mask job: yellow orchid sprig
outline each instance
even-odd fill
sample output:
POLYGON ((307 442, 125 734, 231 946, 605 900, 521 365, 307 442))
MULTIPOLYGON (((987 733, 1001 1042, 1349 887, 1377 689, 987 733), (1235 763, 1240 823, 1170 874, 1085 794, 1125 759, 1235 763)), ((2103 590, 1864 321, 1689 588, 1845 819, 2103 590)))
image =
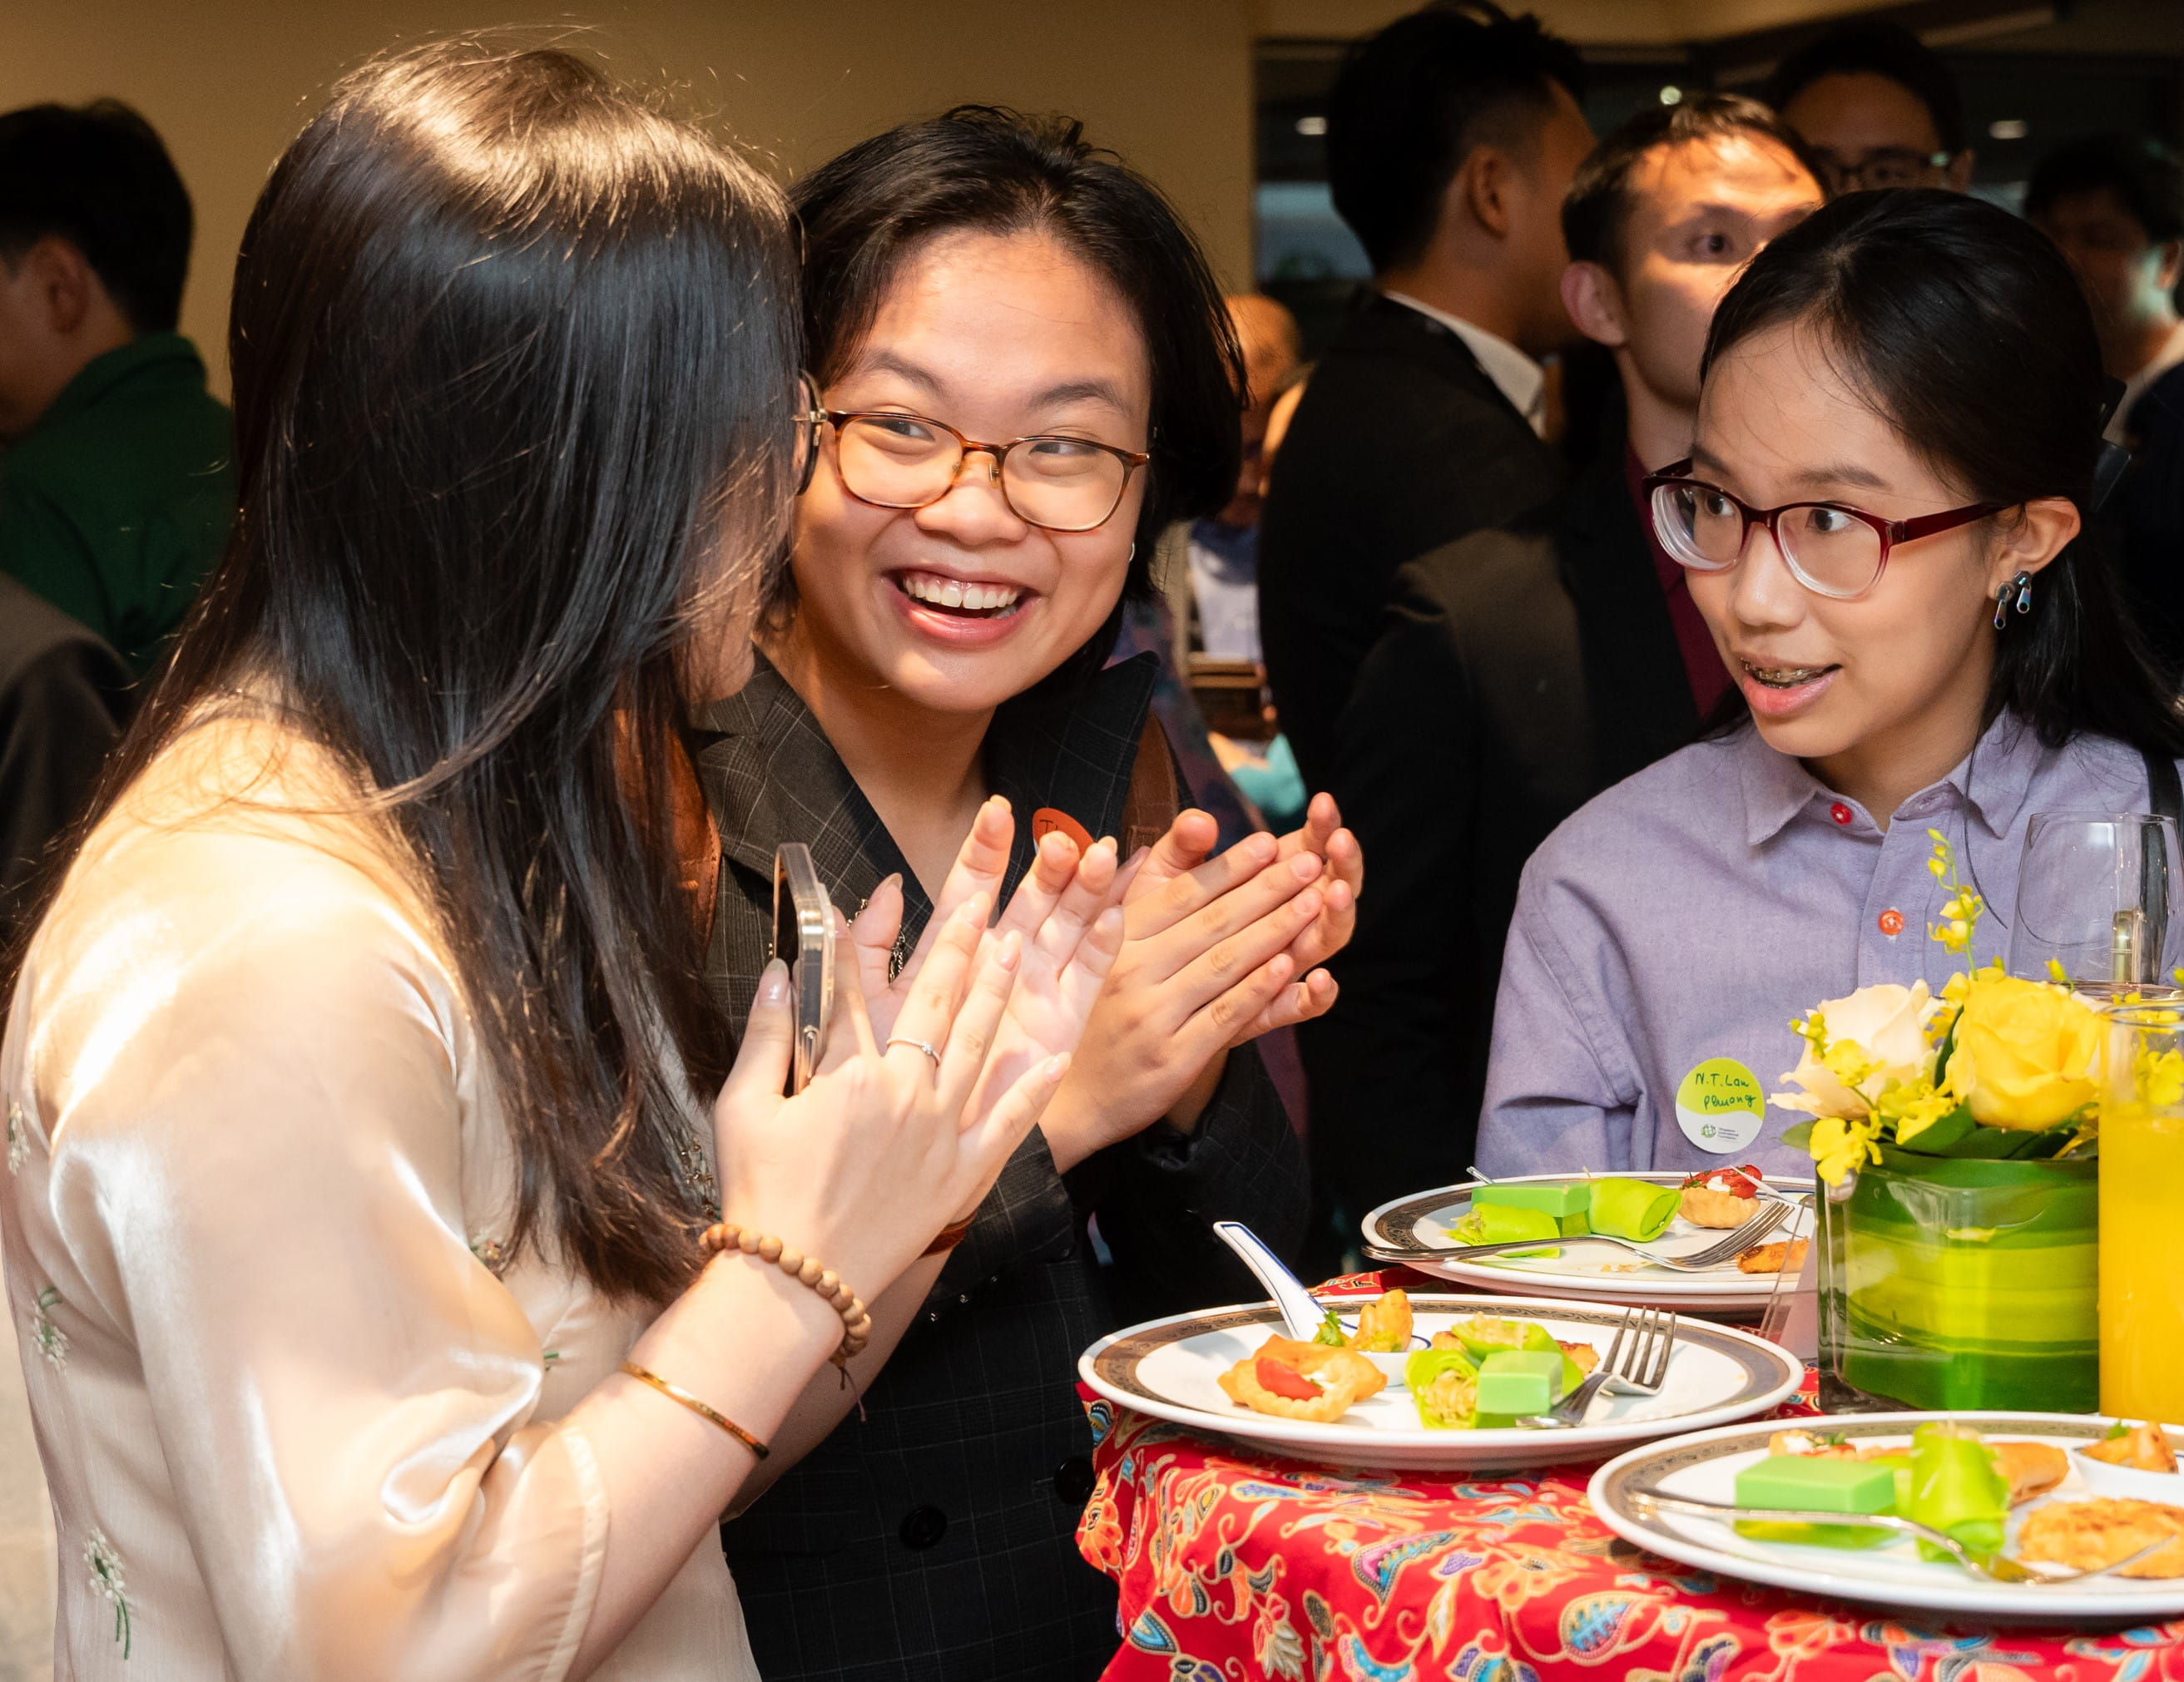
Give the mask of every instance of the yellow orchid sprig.
POLYGON ((1814 1161, 1817 1174, 1830 1186, 1840 1185, 1848 1174, 1881 1159, 1877 1142, 1882 1128, 1880 1120, 1871 1117, 1843 1118, 1822 1117, 1813 1122, 1808 1148, 1814 1161))
POLYGON ((1935 844, 1927 866, 1928 871, 1948 889, 1950 896, 1941 907, 1942 923, 1928 925, 1929 938, 1947 950, 1967 957, 1984 907, 1983 896, 1964 887, 1958 877, 1953 847, 1941 831, 1930 827, 1927 833, 1935 844))

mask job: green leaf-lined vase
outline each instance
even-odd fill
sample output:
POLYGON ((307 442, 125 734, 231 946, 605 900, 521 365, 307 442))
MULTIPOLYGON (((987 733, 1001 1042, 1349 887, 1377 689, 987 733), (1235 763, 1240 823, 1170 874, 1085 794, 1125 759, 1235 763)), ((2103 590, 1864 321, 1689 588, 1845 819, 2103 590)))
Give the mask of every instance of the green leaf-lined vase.
POLYGON ((2003 1161, 1925 1156, 1882 1145, 1879 1160, 1822 1198, 1822 1359, 1835 1378, 1872 1403, 1919 1409, 1996 1408, 2090 1412, 2098 1404, 2097 1161, 2003 1161))

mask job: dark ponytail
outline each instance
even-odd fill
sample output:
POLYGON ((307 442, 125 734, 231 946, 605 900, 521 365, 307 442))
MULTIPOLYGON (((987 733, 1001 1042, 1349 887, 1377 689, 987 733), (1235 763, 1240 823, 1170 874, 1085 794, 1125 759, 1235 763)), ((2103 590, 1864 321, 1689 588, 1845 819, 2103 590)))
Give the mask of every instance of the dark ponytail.
POLYGON ((1712 321, 1703 367, 1709 369, 1736 344, 1769 327, 1797 320, 1817 328, 1847 377, 1923 458, 1972 499, 2008 504, 2061 496, 2076 504, 2086 528, 2039 576, 2031 614, 2012 619, 1999 643, 1986 716, 2014 712, 2053 748, 2083 732, 2103 734, 2160 757, 2184 757, 2184 716, 2129 620, 2092 520, 2108 387, 2090 309, 2054 246, 2031 226, 1978 198, 1930 189, 1847 194, 1768 245, 1724 298, 1712 321))

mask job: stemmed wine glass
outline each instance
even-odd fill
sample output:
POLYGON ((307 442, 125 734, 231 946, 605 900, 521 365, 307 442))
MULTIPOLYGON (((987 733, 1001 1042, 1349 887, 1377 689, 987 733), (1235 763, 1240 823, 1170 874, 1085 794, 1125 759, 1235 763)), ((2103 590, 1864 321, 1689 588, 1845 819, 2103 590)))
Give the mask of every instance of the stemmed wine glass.
POLYGON ((2036 980, 2054 979, 2057 967, 2076 990, 2098 1000, 2134 994, 2147 999, 2176 997, 2176 971, 2184 961, 2184 874, 2176 827, 2170 819, 2148 814, 2036 813, 2028 822, 2006 961, 2011 974, 2036 980))

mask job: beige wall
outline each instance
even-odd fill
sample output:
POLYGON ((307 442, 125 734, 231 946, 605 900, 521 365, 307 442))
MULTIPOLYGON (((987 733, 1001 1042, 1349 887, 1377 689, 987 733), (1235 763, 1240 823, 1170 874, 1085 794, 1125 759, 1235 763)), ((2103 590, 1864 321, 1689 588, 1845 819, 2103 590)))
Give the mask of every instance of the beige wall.
MULTIPOLYGON (((785 172, 807 165, 892 120, 973 99, 1067 111, 1164 186, 1192 220, 1228 284, 1250 276, 1251 52, 1256 9, 1251 0, 1102 0, 1071 6, 978 0, 923 8, 884 0, 592 0, 581 14, 598 27, 593 40, 620 71, 647 81, 669 81, 785 172)), ((0 110, 36 100, 117 96, 137 106, 165 136, 196 201, 199 230, 182 322, 224 385, 226 293, 242 228, 270 164, 345 65, 400 38, 523 17, 507 0, 0 0, 0 110)))

